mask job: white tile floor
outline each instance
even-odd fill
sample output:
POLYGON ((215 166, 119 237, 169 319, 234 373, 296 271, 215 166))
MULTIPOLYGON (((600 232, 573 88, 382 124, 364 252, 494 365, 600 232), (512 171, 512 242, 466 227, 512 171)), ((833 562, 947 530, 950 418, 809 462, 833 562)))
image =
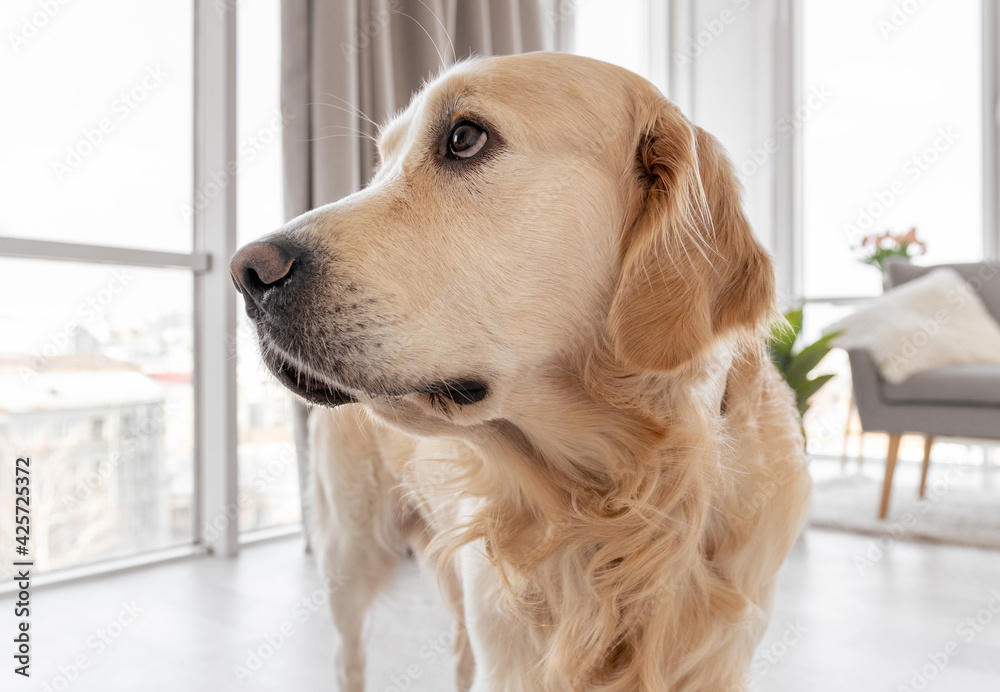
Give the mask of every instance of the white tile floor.
MULTIPOLYGON (((34 593, 34 675, 30 683, 12 678, 9 654, 3 653, 0 689, 39 692, 140 690, 147 692, 250 690, 333 691, 336 687, 330 671, 331 626, 323 605, 315 613, 302 602, 318 592, 318 580, 299 540, 289 539, 248 547, 237 560, 197 559, 74 584, 40 588, 34 593), (275 653, 240 684, 233 666, 251 667, 247 650, 265 645, 269 638, 277 644, 275 653), (124 603, 143 609, 128 626, 116 624, 124 603), (275 633, 290 632, 281 642, 275 633)), ((922 688, 911 684, 914 668, 935 677, 922 689, 943 692, 996 692, 1000 687, 1000 613, 988 612, 991 599, 1000 594, 1000 552, 898 542, 862 574, 854 560, 869 549, 869 537, 809 530, 794 550, 781 574, 772 625, 753 669, 753 690, 781 692, 896 691, 922 688), (954 654, 934 665, 928 656, 948 649, 954 654), (962 623, 971 617, 981 619, 974 627, 962 623)), ((396 588, 378 605, 370 630, 369 692, 442 692, 453 689, 451 661, 434 650, 448 641, 449 623, 430 580, 412 568, 403 572, 396 588), (408 668, 420 674, 406 681, 408 668)), ((0 639, 8 641, 12 598, 0 598, 0 639)))

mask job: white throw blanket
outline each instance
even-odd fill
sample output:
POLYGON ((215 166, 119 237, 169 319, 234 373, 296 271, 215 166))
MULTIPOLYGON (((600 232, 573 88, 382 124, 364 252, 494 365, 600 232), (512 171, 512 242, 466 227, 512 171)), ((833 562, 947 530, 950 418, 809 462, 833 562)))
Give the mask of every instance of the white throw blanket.
POLYGON ((868 350, 883 377, 892 384, 898 384, 918 373, 948 365, 1000 363, 1000 327, 988 312, 976 291, 953 269, 939 268, 920 278, 906 283, 884 294, 853 314, 828 327, 825 332, 843 331, 835 341, 836 345, 845 349, 862 348, 868 350))

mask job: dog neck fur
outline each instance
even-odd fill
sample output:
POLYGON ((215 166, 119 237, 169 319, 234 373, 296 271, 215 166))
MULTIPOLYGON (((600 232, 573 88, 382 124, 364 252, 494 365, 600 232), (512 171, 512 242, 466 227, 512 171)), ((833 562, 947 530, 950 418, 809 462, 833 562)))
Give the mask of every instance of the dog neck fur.
MULTIPOLYGON (((732 360, 732 344, 722 344, 675 373, 638 373, 619 362, 608 343, 587 361, 552 373, 550 387, 562 400, 547 399, 547 411, 525 408, 523 417, 487 424, 472 443, 483 463, 462 470, 461 492, 477 498, 477 507, 460 533, 443 536, 440 551, 445 557, 469 542, 480 541, 503 586, 498 596, 506 615, 523 623, 543 664, 547 690, 596 690, 681 689, 695 662, 731 637, 747 639, 746 652, 752 651, 752 637, 739 623, 753 623, 756 612, 744 594, 730 584, 714 562, 720 547, 709 540, 713 496, 725 484, 727 435, 720 404, 732 360), (671 658, 669 651, 684 651, 687 655, 671 658), (733 634, 720 637, 719 628, 728 628, 733 634)), ((759 358, 752 350, 742 349, 740 358, 759 358)), ((737 672, 745 670, 747 659, 736 663, 737 672)))

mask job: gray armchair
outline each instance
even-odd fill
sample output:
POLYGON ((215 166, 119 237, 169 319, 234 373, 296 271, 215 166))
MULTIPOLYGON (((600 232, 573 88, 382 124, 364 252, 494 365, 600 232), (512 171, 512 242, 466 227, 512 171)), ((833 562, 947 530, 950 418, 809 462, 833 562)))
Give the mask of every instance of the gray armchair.
MULTIPOLYGON (((945 367, 917 374, 898 385, 890 384, 881 377, 869 353, 863 349, 851 349, 849 353, 855 399, 863 430, 867 432, 888 432, 890 437, 882 494, 878 515, 881 520, 887 516, 901 435, 907 432, 925 435, 925 446, 919 495, 924 496, 931 449, 935 437, 964 437, 1000 440, 1000 365, 962 365, 945 367)), ((1000 263, 977 263, 944 265, 961 273, 978 292, 991 315, 1000 323, 1000 263)), ((887 265, 887 287, 896 286, 924 275, 936 267, 918 267, 905 262, 894 262, 887 265)))

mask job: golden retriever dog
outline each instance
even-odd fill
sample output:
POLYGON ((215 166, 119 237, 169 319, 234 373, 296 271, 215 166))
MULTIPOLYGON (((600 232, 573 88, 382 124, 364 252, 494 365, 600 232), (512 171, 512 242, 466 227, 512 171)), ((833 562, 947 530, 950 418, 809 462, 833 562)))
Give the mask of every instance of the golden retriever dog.
POLYGON ((337 657, 342 691, 363 690, 365 661, 360 634, 365 613, 410 549, 436 568, 445 598, 454 610, 459 689, 477 692, 576 691, 728 692, 741 689, 756 645, 764 631, 776 574, 801 528, 810 488, 794 397, 768 358, 764 336, 776 302, 772 264, 741 211, 739 186, 722 148, 641 77, 609 64, 570 55, 539 53, 462 62, 428 83, 379 133, 379 167, 365 190, 313 211, 236 253, 230 268, 259 334, 262 357, 282 384, 318 407, 310 418, 315 491, 310 525, 322 573, 340 575, 330 602, 341 642, 337 657))

